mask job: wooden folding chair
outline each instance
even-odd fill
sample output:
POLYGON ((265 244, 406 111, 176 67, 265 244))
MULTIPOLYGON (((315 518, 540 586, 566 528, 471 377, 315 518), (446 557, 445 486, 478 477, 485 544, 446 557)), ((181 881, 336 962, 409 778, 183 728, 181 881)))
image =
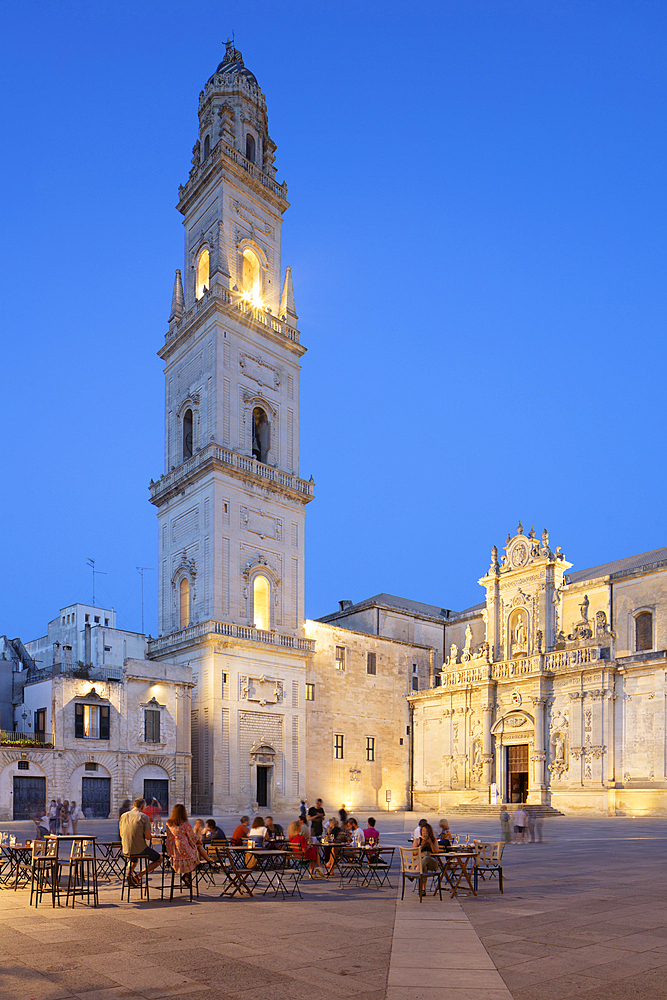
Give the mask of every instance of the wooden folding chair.
POLYGON ((222 870, 226 877, 227 881, 220 896, 240 894, 246 893, 252 897, 257 873, 253 868, 241 867, 234 856, 234 852, 227 846, 216 847, 216 852, 220 860, 222 870), (248 882, 252 882, 252 886, 248 882))
POLYGON ((475 864, 474 871, 474 889, 477 893, 478 885, 478 878, 480 875, 483 881, 488 874, 490 879, 497 875, 499 882, 499 886, 500 892, 504 894, 503 883, 503 878, 502 857, 505 844, 501 841, 490 844, 484 844, 480 845, 480 852, 475 864))
POLYGON ((401 860, 402 890, 401 900, 404 898, 405 884, 406 880, 418 881, 420 904, 426 891, 426 885, 429 878, 435 878, 437 882, 436 891, 440 892, 440 899, 442 899, 441 886, 441 872, 439 867, 435 871, 423 869, 423 860, 421 848, 407 848, 399 847, 401 860))

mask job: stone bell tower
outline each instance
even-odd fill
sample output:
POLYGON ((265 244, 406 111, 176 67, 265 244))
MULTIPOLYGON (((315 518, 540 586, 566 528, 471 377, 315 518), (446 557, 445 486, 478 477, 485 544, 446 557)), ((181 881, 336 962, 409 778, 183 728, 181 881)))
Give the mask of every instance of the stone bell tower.
POLYGON ((228 41, 224 58, 199 95, 199 128, 188 182, 179 188, 178 208, 184 218, 185 268, 176 272, 168 332, 159 354, 165 364, 165 472, 150 488, 159 523, 159 637, 150 644, 151 658, 190 661, 197 684, 193 694, 193 808, 207 812, 232 808, 286 808, 297 801, 304 778, 304 662, 314 643, 303 637, 305 505, 313 498, 313 483, 298 476, 300 342, 290 268, 282 274, 280 243, 282 216, 288 207, 286 185, 275 181, 275 145, 269 134, 265 96, 232 41, 228 41))

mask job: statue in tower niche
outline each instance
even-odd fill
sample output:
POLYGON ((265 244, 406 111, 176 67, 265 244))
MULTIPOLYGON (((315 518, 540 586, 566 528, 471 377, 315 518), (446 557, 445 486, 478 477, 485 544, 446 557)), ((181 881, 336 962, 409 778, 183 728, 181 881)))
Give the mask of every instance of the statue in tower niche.
POLYGON ((584 595, 583 601, 580 607, 581 617, 581 621, 584 622, 588 621, 589 600, 587 595, 584 595))
POLYGON ((527 651, 527 623, 523 612, 522 611, 517 614, 514 622, 512 652, 512 656, 527 651))

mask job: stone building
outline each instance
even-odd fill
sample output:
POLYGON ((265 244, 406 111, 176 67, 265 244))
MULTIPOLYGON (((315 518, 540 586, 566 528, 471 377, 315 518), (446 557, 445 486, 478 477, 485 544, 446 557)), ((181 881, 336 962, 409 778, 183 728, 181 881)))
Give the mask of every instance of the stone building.
POLYGON ((667 645, 667 549, 660 549, 574 573, 559 548, 553 551, 546 531, 539 537, 519 525, 514 535, 508 535, 502 560, 494 546, 489 570, 479 581, 486 591, 486 603, 465 613, 451 615, 446 627, 447 654, 438 687, 409 695, 414 717, 414 803, 436 809, 524 800, 572 812, 651 814, 667 812, 666 691, 667 645))
POLYGON ((190 793, 190 713, 191 672, 188 666, 153 662, 143 658, 145 636, 117 629, 113 611, 73 604, 50 623, 47 636, 17 647, 18 639, 11 643, 22 655, 15 660, 13 674, 14 732, 3 732, 0 744, 0 819, 24 819, 54 797, 76 801, 86 816, 105 817, 116 814, 121 801, 141 795, 157 796, 166 810, 171 800, 187 801, 190 793))
POLYGON ((275 143, 270 139, 265 97, 231 41, 224 58, 199 95, 199 128, 189 180, 178 192, 186 242, 184 272, 177 271, 168 330, 160 355, 165 364, 165 473, 149 488, 159 522, 159 637, 149 643, 149 657, 193 665, 193 809, 217 814, 239 807, 291 808, 303 792, 305 773, 305 665, 314 648, 303 629, 305 505, 313 498, 313 483, 298 476, 300 344, 290 270, 281 270, 280 234, 283 214, 288 208, 286 185, 276 180, 275 143))

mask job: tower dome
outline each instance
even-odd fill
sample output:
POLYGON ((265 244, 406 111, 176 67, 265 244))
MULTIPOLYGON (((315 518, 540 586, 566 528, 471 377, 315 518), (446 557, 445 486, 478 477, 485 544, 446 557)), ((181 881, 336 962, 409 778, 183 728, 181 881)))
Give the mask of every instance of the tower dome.
POLYGON ((233 40, 228 39, 226 43, 226 51, 223 60, 218 66, 216 70, 216 74, 225 73, 237 73, 255 86, 259 86, 258 82, 254 74, 245 67, 241 51, 236 49, 233 40))

